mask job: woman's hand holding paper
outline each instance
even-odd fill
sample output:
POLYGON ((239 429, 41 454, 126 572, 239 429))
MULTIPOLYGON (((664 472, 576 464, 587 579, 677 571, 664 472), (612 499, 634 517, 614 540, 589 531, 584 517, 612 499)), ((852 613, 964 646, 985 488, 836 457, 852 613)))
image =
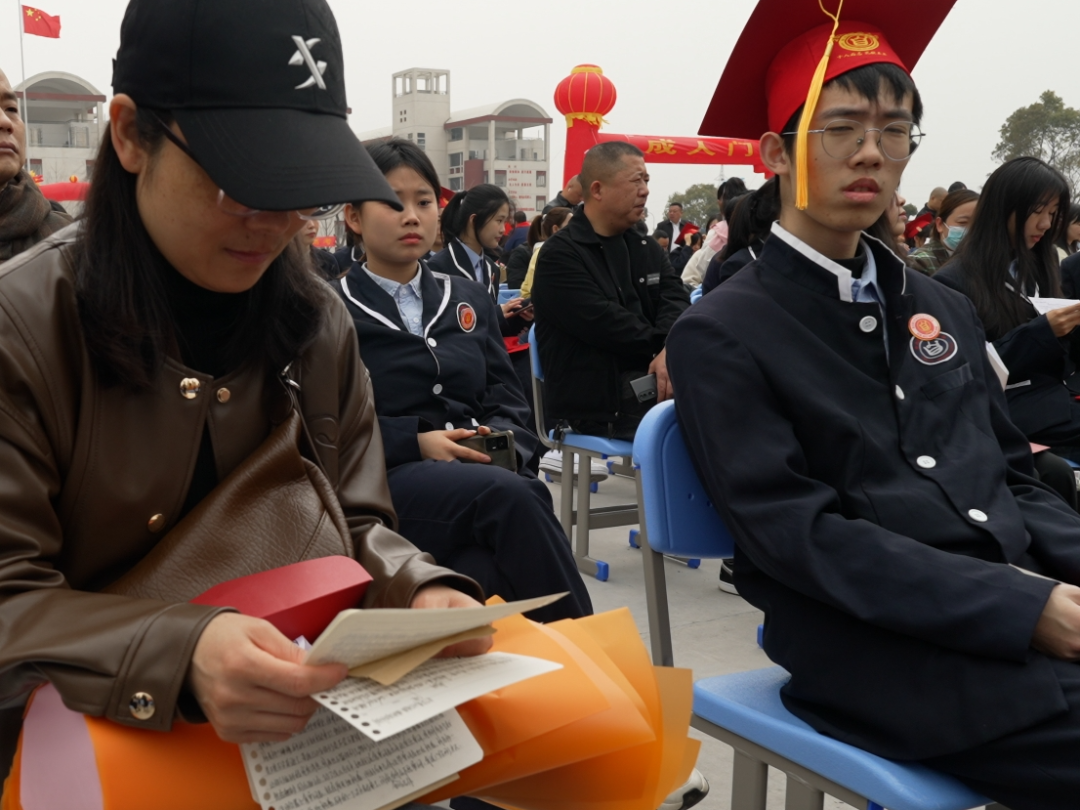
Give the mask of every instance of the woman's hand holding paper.
MULTIPOLYGON (((449 608, 482 607, 481 604, 466 594, 444 585, 432 585, 419 590, 411 602, 410 608, 449 608)), ((443 649, 437 657, 462 657, 478 655, 487 652, 492 646, 492 639, 488 636, 463 641, 443 649)))
POLYGON ((319 705, 308 695, 331 688, 346 678, 347 668, 342 664, 302 665, 304 652, 266 621, 233 613, 224 613, 214 618, 205 628, 197 643, 188 674, 188 685, 220 738, 233 743, 281 741, 302 730, 319 705))

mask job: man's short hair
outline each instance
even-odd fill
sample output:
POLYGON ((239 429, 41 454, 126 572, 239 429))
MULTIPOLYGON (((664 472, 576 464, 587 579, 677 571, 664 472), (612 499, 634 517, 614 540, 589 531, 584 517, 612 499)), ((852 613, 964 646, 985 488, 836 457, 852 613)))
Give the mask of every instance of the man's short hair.
POLYGON ((673 201, 669 203, 668 208, 674 207, 678 207, 680 211, 683 209, 683 205, 679 202, 677 201, 673 201))
POLYGON ((968 186, 961 181, 956 181, 950 185, 948 189, 949 194, 959 190, 966 190, 968 186))
POLYGON ((527 221, 527 217, 524 211, 515 211, 514 218, 515 223, 523 223, 527 221))
POLYGON ((660 239, 669 240, 670 242, 670 236, 666 232, 659 230, 653 231, 652 237, 659 241, 660 239))
POLYGON ((644 157, 643 152, 632 144, 622 141, 610 141, 593 146, 585 155, 579 176, 582 189, 586 191, 591 188, 592 182, 608 180, 623 167, 624 157, 644 157))

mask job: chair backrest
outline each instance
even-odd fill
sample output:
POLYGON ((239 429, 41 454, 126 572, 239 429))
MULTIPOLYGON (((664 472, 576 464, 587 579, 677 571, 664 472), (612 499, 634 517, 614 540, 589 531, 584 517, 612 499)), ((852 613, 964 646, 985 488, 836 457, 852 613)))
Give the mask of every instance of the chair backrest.
POLYGON ((690 300, 691 304, 695 303, 702 298, 704 293, 703 288, 699 286, 691 292, 690 296, 690 300))
POLYGON ((670 400, 655 406, 647 413, 636 432, 633 456, 635 463, 640 469, 645 525, 649 547, 656 552, 686 557, 728 558, 734 555, 734 540, 715 509, 694 468, 677 420, 674 402, 670 400))
POLYGON ((550 439, 544 417, 544 379, 541 366, 536 334, 536 327, 534 323, 530 328, 528 334, 530 359, 532 375, 533 398, 534 402, 533 408, 536 432, 542 444, 551 449, 558 449, 557 444, 550 439))
POLYGON ((537 341, 536 328, 534 323, 529 330, 529 337, 531 368, 533 377, 540 382, 544 382, 544 377, 542 369, 537 341))

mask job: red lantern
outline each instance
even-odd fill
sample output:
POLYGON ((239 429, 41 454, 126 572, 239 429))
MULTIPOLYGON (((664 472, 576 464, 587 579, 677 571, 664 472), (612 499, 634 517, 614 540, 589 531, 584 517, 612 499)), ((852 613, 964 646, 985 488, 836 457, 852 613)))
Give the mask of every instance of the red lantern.
POLYGON ((572 127, 575 120, 582 120, 598 128, 602 125, 604 116, 614 107, 617 97, 615 86, 603 73, 602 69, 596 65, 582 64, 572 69, 571 74, 558 85, 554 98, 556 108, 566 117, 568 127, 572 127))

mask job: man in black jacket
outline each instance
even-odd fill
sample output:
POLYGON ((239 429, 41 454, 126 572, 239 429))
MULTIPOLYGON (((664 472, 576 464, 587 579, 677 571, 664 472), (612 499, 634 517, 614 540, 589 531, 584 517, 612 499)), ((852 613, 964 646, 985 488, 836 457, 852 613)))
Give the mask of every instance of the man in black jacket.
POLYGON ((592 148, 585 157, 580 175, 585 195, 584 206, 576 211, 569 224, 549 240, 538 256, 533 291, 540 353, 546 376, 549 411, 554 418, 567 421, 575 431, 631 440, 644 412, 656 401, 639 403, 629 382, 655 372, 659 402, 671 396, 664 349, 669 329, 689 304, 688 295, 661 245, 633 229, 647 201, 649 178, 641 151, 626 142, 608 142, 592 148))

